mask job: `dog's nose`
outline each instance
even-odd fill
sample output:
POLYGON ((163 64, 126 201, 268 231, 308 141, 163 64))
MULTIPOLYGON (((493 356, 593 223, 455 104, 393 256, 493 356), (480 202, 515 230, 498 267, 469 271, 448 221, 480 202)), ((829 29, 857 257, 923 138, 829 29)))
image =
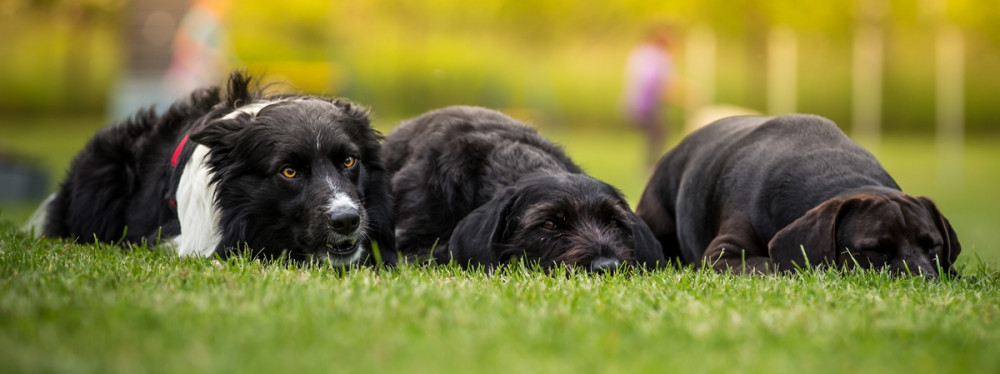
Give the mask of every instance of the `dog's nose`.
POLYGON ((608 257, 599 257, 591 262, 590 270, 596 273, 612 272, 618 268, 620 262, 616 259, 608 257))
POLYGON ((360 226, 360 216, 355 210, 343 210, 342 211, 338 211, 331 214, 331 226, 334 231, 342 235, 348 235, 354 232, 360 226))

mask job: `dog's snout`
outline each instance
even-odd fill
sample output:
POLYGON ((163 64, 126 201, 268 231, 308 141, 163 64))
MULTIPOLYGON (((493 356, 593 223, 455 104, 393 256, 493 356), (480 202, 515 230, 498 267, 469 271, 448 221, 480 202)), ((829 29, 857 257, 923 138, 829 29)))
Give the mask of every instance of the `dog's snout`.
POLYGON ((613 272, 619 267, 620 261, 616 259, 602 256, 592 261, 590 266, 590 270, 596 273, 613 272))
POLYGON ((927 259, 920 256, 907 256, 894 259, 887 264, 891 272, 901 275, 916 276, 922 276, 928 279, 934 279, 939 277, 936 267, 927 259))
POLYGON ((348 210, 339 210, 331 213, 331 219, 330 223, 333 230, 337 233, 343 235, 348 235, 354 232, 360 226, 360 216, 356 210, 348 210))

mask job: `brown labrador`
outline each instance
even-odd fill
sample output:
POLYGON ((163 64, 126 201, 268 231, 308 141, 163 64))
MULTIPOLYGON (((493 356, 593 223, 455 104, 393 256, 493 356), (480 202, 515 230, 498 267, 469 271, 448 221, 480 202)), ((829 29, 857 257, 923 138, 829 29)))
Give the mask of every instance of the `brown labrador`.
POLYGON ((661 159, 635 211, 651 228, 663 247, 666 258, 689 264, 706 263, 718 270, 764 273, 816 266, 885 268, 898 273, 937 276, 940 269, 955 275, 954 263, 961 250, 955 231, 930 199, 905 195, 873 155, 851 140, 832 121, 812 115, 789 115, 777 117, 740 116, 723 119, 691 134, 661 159))

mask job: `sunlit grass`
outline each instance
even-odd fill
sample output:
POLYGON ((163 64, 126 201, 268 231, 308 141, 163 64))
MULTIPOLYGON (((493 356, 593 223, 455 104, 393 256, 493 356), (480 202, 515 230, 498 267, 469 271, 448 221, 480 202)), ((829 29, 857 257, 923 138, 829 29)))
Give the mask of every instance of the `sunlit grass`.
POLYGON ((687 372, 691 371, 780 373, 866 371, 892 373, 929 372, 995 372, 1000 366, 994 348, 1000 341, 998 271, 984 267, 958 280, 930 281, 920 278, 895 278, 883 273, 813 272, 789 276, 742 277, 683 269, 597 276, 579 272, 548 274, 521 264, 502 269, 492 276, 451 267, 402 266, 392 270, 356 269, 341 271, 322 266, 305 267, 263 263, 240 258, 224 261, 177 258, 165 252, 107 246, 79 246, 57 241, 28 239, 6 224, 0 230, 0 360, 12 372, 332 372, 687 372))

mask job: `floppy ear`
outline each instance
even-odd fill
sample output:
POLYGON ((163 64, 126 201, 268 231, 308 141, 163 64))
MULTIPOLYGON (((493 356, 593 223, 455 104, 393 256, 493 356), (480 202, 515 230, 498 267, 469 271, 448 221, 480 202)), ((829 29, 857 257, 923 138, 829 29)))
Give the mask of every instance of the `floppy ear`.
POLYGON ((835 198, 826 201, 808 211, 802 216, 777 232, 768 244, 769 255, 779 271, 791 271, 798 267, 817 266, 827 261, 836 259, 836 233, 838 218, 845 209, 845 199, 835 198))
POLYGON ((957 257, 961 251, 961 247, 956 234, 950 223, 940 212, 933 201, 928 198, 920 196, 916 198, 931 214, 935 221, 936 226, 943 237, 944 243, 944 256, 941 266, 950 273, 957 276, 958 274, 954 267, 957 257))
POLYGON ((667 257, 681 259, 685 257, 682 253, 677 235, 677 230, 674 212, 663 204, 661 198, 667 198, 666 193, 661 197, 661 193, 659 187, 660 182, 656 180, 657 176, 654 176, 646 188, 635 209, 635 213, 649 228, 654 237, 662 247, 662 252, 665 258, 667 257))
POLYGON ((234 118, 214 120, 207 123, 200 123, 194 126, 198 129, 190 135, 190 140, 213 149, 214 151, 220 148, 226 148, 234 143, 238 133, 249 125, 251 115, 243 113, 238 115, 234 118))
POLYGON ((384 172, 376 161, 375 163, 365 165, 369 168, 364 185, 364 206, 371 223, 370 241, 377 242, 379 251, 379 259, 369 255, 366 263, 375 265, 380 258, 382 264, 392 266, 398 263, 395 241, 395 228, 393 210, 387 187, 388 182, 384 172))
POLYGON ((656 239, 649 226, 641 219, 633 213, 630 218, 633 222, 632 229, 633 239, 635 243, 635 252, 637 263, 650 269, 662 268, 666 261, 661 243, 656 239))
POLYGON ((471 212, 458 223, 453 231, 446 249, 442 255, 437 256, 439 261, 453 260, 463 267, 482 265, 489 269, 493 268, 498 265, 500 248, 506 241, 507 237, 506 233, 509 221, 510 206, 515 196, 513 188, 509 187, 492 200, 471 212))

